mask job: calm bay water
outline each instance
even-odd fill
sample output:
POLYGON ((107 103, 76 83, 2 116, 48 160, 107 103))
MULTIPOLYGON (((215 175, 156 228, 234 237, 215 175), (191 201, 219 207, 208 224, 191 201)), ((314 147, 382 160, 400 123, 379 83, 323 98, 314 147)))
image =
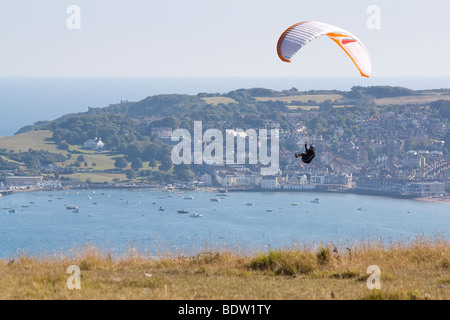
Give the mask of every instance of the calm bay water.
POLYGON ((116 253, 125 252, 129 246, 145 252, 156 253, 166 251, 189 253, 212 247, 245 250, 262 250, 299 244, 317 244, 322 242, 346 245, 358 240, 409 241, 419 236, 448 238, 450 234, 450 205, 446 204, 348 194, 276 192, 245 192, 231 193, 219 202, 209 201, 217 195, 209 192, 189 192, 178 194, 160 191, 100 190, 23 193, 0 197, 0 257, 13 257, 20 253, 34 254, 60 252, 69 253, 74 246, 79 248, 88 243, 116 253), (79 214, 65 208, 67 204, 80 207, 79 214), (202 218, 189 217, 192 212, 202 213, 202 218), (189 214, 176 213, 181 209, 190 210, 189 214), (320 203, 311 203, 313 198, 320 198, 320 203), (16 209, 16 213, 10 213, 8 208, 16 209), (192 195, 193 200, 184 199, 192 195), (249 201, 255 206, 248 206, 249 201), (158 211, 161 206, 165 211, 158 211))

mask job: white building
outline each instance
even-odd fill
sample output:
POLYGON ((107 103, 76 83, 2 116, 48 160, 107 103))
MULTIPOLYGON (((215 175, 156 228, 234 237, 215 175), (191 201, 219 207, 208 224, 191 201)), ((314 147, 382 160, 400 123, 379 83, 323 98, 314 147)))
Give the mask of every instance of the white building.
POLYGON ((222 186, 226 188, 235 186, 237 181, 237 177, 233 175, 227 175, 223 177, 222 176, 220 183, 221 181, 222 186))
POLYGON ((43 180, 43 176, 31 176, 33 177, 27 176, 9 176, 5 177, 5 186, 10 187, 16 187, 31 186, 35 186, 43 180))
POLYGON ((49 189, 59 188, 63 186, 59 180, 50 180, 46 181, 44 180, 39 182, 36 185, 38 188, 49 189))
POLYGON ((260 185, 262 177, 261 176, 253 175, 244 175, 240 176, 237 176, 236 179, 236 186, 241 187, 255 187, 260 185))
POLYGON ((382 154, 380 156, 379 154, 376 158, 376 162, 378 163, 382 163, 384 162, 389 158, 386 155, 382 154))
POLYGON ((299 177, 299 183, 300 185, 304 185, 308 184, 308 180, 306 175, 303 175, 299 177))
POLYGON ((173 132, 171 127, 153 127, 155 128, 151 128, 151 135, 158 134, 160 139, 171 139, 171 137, 173 132))
POLYGON ((210 186, 212 184, 212 180, 211 175, 204 173, 206 174, 204 174, 200 177, 200 181, 202 184, 206 186, 210 186))
POLYGON ((101 151, 99 150, 104 150, 105 146, 106 145, 102 142, 101 138, 94 138, 96 139, 91 139, 87 140, 84 144, 84 149, 94 150, 101 151))
POLYGON ((325 182, 325 175, 323 174, 312 174, 310 177, 310 183, 313 184, 324 184, 325 182))
POLYGON ((261 182, 261 188, 264 189, 276 189, 280 186, 278 181, 278 177, 274 176, 263 176, 261 182))
POLYGON ((262 177, 258 175, 227 175, 219 179, 222 186, 226 188, 233 187, 257 187, 260 185, 262 177))

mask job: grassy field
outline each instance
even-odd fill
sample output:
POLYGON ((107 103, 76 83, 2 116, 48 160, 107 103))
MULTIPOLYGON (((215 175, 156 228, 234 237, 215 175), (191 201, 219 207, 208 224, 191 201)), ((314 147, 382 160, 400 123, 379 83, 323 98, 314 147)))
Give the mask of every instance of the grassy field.
POLYGON ((19 257, 12 260, 0 260, 0 299, 230 299, 281 299, 285 300, 296 299, 450 299, 450 246, 447 240, 431 240, 418 239, 410 244, 397 243, 387 246, 376 243, 359 243, 349 250, 337 251, 331 246, 312 248, 288 248, 281 250, 249 254, 227 251, 214 252, 206 251, 194 256, 178 255, 167 255, 157 258, 139 254, 132 250, 121 257, 114 257, 97 249, 89 248, 77 251, 72 258, 63 256, 19 257), (80 267, 80 290, 68 290, 66 281, 71 275, 65 272, 71 264, 80 267), (366 269, 374 264, 380 268, 380 289, 371 290, 366 286, 370 275, 366 269))
POLYGON ((378 105, 385 105, 394 104, 398 105, 415 104, 419 104, 428 103, 439 100, 450 100, 450 95, 446 95, 438 93, 428 93, 430 94, 425 94, 414 96, 408 96, 376 99, 375 102, 378 105))
POLYGON ((325 94, 321 95, 300 95, 296 96, 274 97, 256 97, 255 99, 259 101, 281 101, 285 102, 290 103, 294 101, 307 102, 310 100, 320 103, 325 101, 328 100, 334 101, 335 100, 339 100, 343 98, 343 96, 338 94, 325 94))
MULTIPOLYGON (((394 104, 398 105, 415 104, 419 104, 428 103, 439 100, 450 100, 450 95, 433 92, 418 95, 410 96, 402 96, 398 97, 386 98, 375 99, 374 101, 378 106, 394 104)), ((321 103, 327 100, 336 101, 344 101, 343 96, 338 94, 323 94, 319 95, 300 95, 296 96, 276 97, 257 97, 256 100, 261 101, 281 101, 291 103, 294 101, 307 102, 310 100, 321 103)), ((289 106, 290 109, 296 109, 309 110, 299 106, 289 106)))
POLYGON ((47 130, 40 130, 38 131, 32 131, 18 135, 3 137, 0 138, 0 148, 4 148, 8 150, 14 150, 15 153, 20 151, 24 152, 29 150, 30 148, 34 150, 46 150, 53 153, 61 153, 65 155, 68 153, 65 151, 58 149, 54 142, 49 140, 52 136, 51 132, 47 130))
POLYGON ((214 105, 218 105, 220 103, 227 104, 231 103, 235 103, 237 102, 233 99, 228 97, 206 97, 201 99, 206 102, 206 103, 214 105))
POLYGON ((118 179, 121 181, 127 180, 126 175, 124 174, 101 173, 86 172, 76 172, 76 173, 69 175, 61 175, 62 177, 66 177, 83 181, 89 180, 94 183, 105 183, 103 182, 111 183, 115 180, 113 179, 118 179))
MULTIPOLYGON (((47 130, 39 130, 37 131, 32 131, 18 135, 0 138, 0 148, 4 148, 16 152, 22 151, 23 152, 28 151, 30 148, 34 150, 45 150, 54 153, 60 153, 67 157, 69 151, 58 149, 55 143, 50 140, 52 133, 47 130)), ((87 163, 87 167, 85 167, 83 162, 81 169, 90 169, 98 171, 101 171, 114 168, 115 157, 123 157, 123 155, 111 155, 103 153, 98 153, 92 150, 86 150, 81 147, 83 146, 70 146, 71 151, 79 152, 80 154, 76 153, 72 154, 72 157, 64 162, 57 163, 55 164, 63 168, 69 166, 76 162, 79 155, 83 155, 87 163)), ((125 174, 93 173, 87 172, 85 173, 77 173, 69 176, 72 178, 84 180, 89 179, 93 182, 110 182, 114 179, 126 180, 125 174)), ((144 169, 148 169, 148 162, 144 162, 144 169)), ((132 165, 128 164, 128 168, 124 169, 130 169, 132 165)))

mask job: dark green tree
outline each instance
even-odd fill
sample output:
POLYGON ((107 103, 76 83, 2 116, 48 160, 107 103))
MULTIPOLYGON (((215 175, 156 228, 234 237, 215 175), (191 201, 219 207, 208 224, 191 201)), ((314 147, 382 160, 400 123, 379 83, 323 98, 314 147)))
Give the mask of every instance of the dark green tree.
POLYGON ((143 167, 143 163, 141 159, 139 158, 137 158, 132 161, 131 166, 134 170, 138 170, 142 168, 143 167))
POLYGON ((128 163, 126 159, 124 158, 119 158, 115 161, 114 165, 116 168, 123 169, 127 167, 128 165, 128 163))
POLYGON ((153 168, 157 167, 157 162, 153 159, 152 158, 149 162, 149 167, 153 168))
POLYGON ((173 163, 171 157, 167 155, 162 158, 161 165, 159 168, 161 170, 167 172, 173 167, 173 163))
POLYGON ((126 176, 128 180, 131 180, 135 178, 136 176, 136 172, 133 170, 131 169, 126 171, 126 176))

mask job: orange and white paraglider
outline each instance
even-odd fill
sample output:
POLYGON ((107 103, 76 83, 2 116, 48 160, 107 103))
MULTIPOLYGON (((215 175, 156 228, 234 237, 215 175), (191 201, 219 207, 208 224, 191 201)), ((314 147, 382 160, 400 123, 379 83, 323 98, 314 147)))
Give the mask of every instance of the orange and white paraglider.
POLYGON ((371 61, 368 53, 365 47, 361 41, 349 32, 343 29, 324 23, 312 21, 305 21, 296 24, 287 29, 280 37, 277 46, 278 55, 282 61, 289 62, 300 49, 308 43, 321 36, 325 35, 335 42, 351 59, 358 69, 362 76, 369 77, 371 73, 371 61))

